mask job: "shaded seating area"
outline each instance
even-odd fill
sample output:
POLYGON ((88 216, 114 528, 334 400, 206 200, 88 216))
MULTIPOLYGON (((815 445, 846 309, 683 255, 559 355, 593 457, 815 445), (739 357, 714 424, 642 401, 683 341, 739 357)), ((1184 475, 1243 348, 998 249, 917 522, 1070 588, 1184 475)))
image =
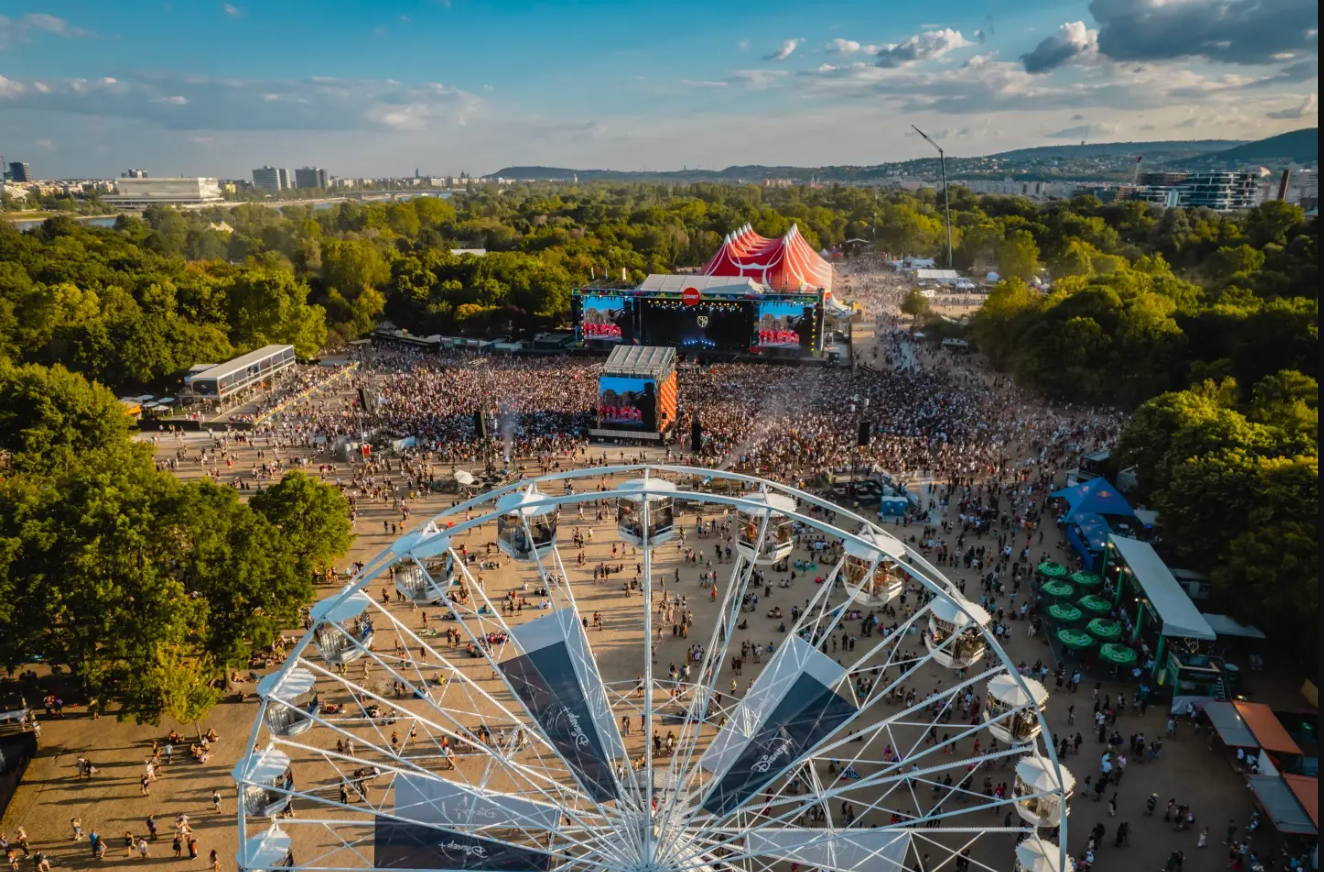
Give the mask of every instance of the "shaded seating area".
POLYGON ((1164 562, 1149 544, 1123 536, 1110 535, 1101 574, 1112 586, 1112 607, 1123 628, 1122 640, 1141 651, 1141 679, 1153 679, 1159 688, 1174 696, 1174 709, 1189 700, 1230 699, 1232 689, 1221 659, 1214 656, 1213 647, 1216 635, 1164 562))

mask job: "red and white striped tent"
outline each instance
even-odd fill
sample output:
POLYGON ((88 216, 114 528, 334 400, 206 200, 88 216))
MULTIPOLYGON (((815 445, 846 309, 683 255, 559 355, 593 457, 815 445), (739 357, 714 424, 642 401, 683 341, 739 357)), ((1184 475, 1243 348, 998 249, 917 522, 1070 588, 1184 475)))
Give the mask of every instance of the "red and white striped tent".
POLYGON ((806 291, 822 289, 831 293, 833 285, 834 267, 808 244, 794 224, 783 237, 770 239, 759 235, 748 224, 727 235, 721 248, 700 270, 701 275, 743 277, 751 279, 774 291, 806 291))

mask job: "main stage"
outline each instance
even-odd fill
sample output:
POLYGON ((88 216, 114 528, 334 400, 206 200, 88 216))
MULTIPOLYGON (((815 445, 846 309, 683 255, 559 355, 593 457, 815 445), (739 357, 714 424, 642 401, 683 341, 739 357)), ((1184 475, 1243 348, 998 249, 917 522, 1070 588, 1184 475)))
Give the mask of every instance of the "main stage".
POLYGON ((719 251, 694 275, 653 274, 636 287, 585 287, 572 290, 571 305, 577 343, 585 349, 608 349, 614 346, 669 346, 684 354, 715 358, 791 361, 822 360, 826 345, 849 343, 850 310, 832 297, 834 267, 808 244, 795 227, 775 240, 759 236, 747 225, 728 235, 719 251))

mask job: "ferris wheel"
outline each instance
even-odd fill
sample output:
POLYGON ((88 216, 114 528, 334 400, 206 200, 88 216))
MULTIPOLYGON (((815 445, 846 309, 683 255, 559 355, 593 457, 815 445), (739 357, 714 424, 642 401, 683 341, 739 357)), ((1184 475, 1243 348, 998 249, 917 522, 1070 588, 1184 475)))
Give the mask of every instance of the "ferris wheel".
POLYGON ((631 465, 564 472, 511 484, 457 505, 395 541, 341 591, 315 606, 311 627, 280 670, 259 682, 260 711, 238 766, 240 870, 464 870, 468 872, 779 872, 970 869, 1069 872, 1065 830, 1074 781, 1045 739, 1046 689, 1018 671, 992 636, 989 615, 901 540, 874 523, 806 493, 752 477, 691 467, 631 465))

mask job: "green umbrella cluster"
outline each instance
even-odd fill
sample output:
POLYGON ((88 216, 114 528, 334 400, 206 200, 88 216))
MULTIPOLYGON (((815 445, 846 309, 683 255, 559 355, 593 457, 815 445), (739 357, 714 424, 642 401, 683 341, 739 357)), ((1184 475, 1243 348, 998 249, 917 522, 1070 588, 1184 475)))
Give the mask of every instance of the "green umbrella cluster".
POLYGON ((1101 618, 1094 618, 1087 624, 1086 629, 1095 638, 1107 641, 1111 641, 1120 638, 1122 631, 1122 626, 1118 621, 1101 618))
POLYGON ((1137 652, 1132 648, 1125 645, 1113 643, 1108 643, 1101 646, 1099 655, 1104 659, 1118 665, 1129 665, 1135 663, 1138 658, 1137 652))
POLYGON ((1068 574, 1068 569, 1067 567, 1052 561, 1046 561, 1038 565, 1037 570, 1041 575, 1050 578, 1065 578, 1068 574))
POLYGON ((1082 616, 1081 610, 1076 607, 1069 604, 1057 603, 1052 605, 1047 609, 1047 613, 1054 619, 1060 623, 1067 624, 1072 623, 1079 620, 1082 616))
POLYGON ((1071 574, 1070 579, 1072 582, 1081 587, 1092 587, 1100 584, 1103 580, 1099 574, 1081 570, 1071 574))
POLYGON ((1055 581, 1044 584, 1041 588, 1041 593, 1052 598, 1063 599, 1068 598, 1075 594, 1075 589, 1072 585, 1062 581, 1055 581))
POLYGON ((1056 636, 1061 643, 1069 648, 1076 649, 1083 649, 1089 647, 1094 644, 1095 640, 1090 636, 1082 631, 1069 628, 1062 628, 1057 631, 1056 636))
POLYGON ((1078 604, 1085 610, 1100 615, 1107 614, 1111 609, 1112 605, 1110 601, 1102 597, 1095 595, 1090 595, 1080 598, 1078 604))

